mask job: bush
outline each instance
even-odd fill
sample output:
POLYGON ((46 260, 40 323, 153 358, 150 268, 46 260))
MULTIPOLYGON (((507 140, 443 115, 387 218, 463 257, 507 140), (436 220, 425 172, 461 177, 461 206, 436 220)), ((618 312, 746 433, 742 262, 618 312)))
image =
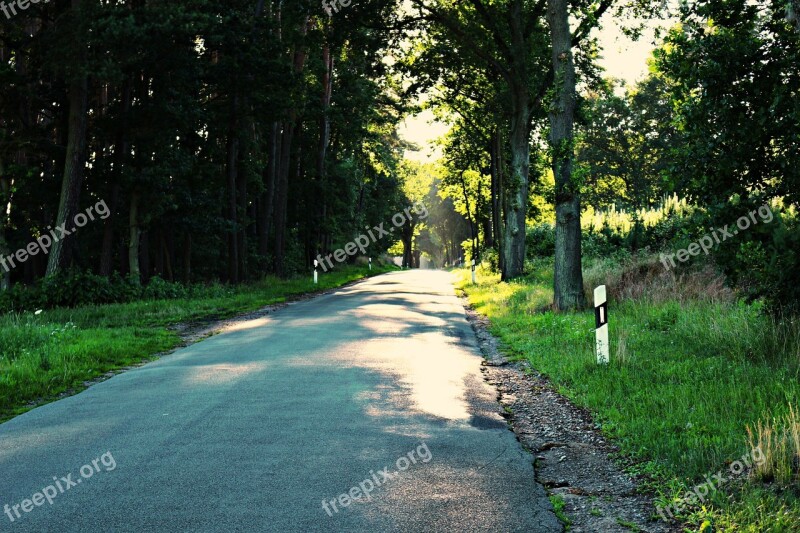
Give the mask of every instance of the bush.
POLYGON ((87 305, 98 305, 114 303, 125 303, 143 299, 172 299, 185 298, 192 294, 206 294, 210 291, 222 293, 225 289, 201 286, 188 288, 182 284, 169 282, 156 276, 144 287, 131 277, 124 278, 116 272, 107 278, 88 272, 72 270, 66 272, 38 280, 34 285, 28 286, 20 284, 15 285, 8 291, 0 293, 0 313, 31 311, 59 307, 73 307, 87 305))
POLYGON ((163 299, 177 299, 187 297, 188 291, 183 285, 167 281, 157 276, 153 276, 145 288, 142 295, 144 299, 154 300, 163 299))
POLYGON ((555 252, 555 234, 554 227, 549 224, 542 223, 526 229, 526 254, 529 258, 540 257, 552 257, 555 252))
POLYGON ((482 265, 488 272, 495 273, 500 273, 499 260, 499 253, 494 248, 490 248, 483 252, 482 261, 482 265))
POLYGON ((738 242, 726 243, 715 251, 715 258, 720 264, 728 277, 741 288, 744 295, 751 301, 763 298, 772 309, 794 312, 800 311, 800 222, 795 218, 776 213, 774 221, 770 224, 761 224, 737 235, 738 242))

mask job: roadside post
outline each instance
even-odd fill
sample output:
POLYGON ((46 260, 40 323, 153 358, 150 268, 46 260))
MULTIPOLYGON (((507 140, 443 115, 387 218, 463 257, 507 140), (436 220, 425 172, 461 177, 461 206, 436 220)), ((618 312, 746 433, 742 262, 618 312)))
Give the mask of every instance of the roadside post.
POLYGON ((594 292, 594 300, 596 324, 596 342, 597 364, 608 364, 609 360, 608 314, 607 293, 605 284, 596 288, 594 292))
POLYGON ((471 272, 472 278, 472 284, 476 284, 476 262, 474 258, 471 263, 471 267, 472 273, 471 272))
POLYGON ((372 260, 371 256, 368 260, 369 269, 371 272, 372 268, 372 260))
POLYGON ((314 283, 315 285, 318 284, 318 273, 317 269, 318 265, 318 261, 316 258, 314 261, 314 273, 313 275, 314 279, 314 283))

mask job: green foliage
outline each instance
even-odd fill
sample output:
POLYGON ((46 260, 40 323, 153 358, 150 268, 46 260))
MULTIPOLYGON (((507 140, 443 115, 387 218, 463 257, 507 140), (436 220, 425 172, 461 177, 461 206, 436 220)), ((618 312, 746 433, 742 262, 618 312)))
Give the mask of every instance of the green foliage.
POLYGON ((773 309, 794 312, 800 310, 800 239, 800 219, 779 213, 768 226, 754 226, 745 232, 740 232, 737 236, 737 241, 716 251, 715 256, 716 260, 749 300, 764 298, 773 309))
POLYGON ((560 522, 565 525, 565 530, 568 531, 571 524, 572 523, 567 514, 565 513, 566 503, 561 495, 550 495, 549 499, 553 508, 554 513, 560 522))
MULTIPOLYGON (((143 283, 154 275, 169 281, 255 280, 274 269, 288 275, 305 270, 313 256, 340 240, 347 242, 367 224, 378 224, 402 208, 396 171, 404 148, 395 131, 404 108, 384 61, 393 34, 373 30, 398 18, 397 1, 361 0, 329 21, 318 2, 285 2, 279 9, 269 3, 234 0, 222 4, 203 0, 180 2, 80 2, 80 9, 67 2, 40 2, 0 27, 2 50, 0 65, 0 201, 0 254, 6 256, 46 233, 58 209, 63 174, 66 125, 70 110, 66 91, 73 76, 86 76, 89 96, 85 135, 87 157, 78 212, 104 199, 113 215, 77 230, 68 248, 76 270, 101 273, 129 271, 129 236, 136 230, 141 238, 137 255, 143 283), (281 167, 290 186, 277 188, 276 167, 281 167), (321 104, 327 79, 332 84, 330 104, 321 104), (277 250, 280 236, 289 244, 277 250)), ((128 301, 122 282, 82 277, 87 296, 68 291, 79 282, 69 277, 42 304, 74 305, 91 301, 128 301)), ((47 257, 41 254, 10 272, 10 283, 30 284, 44 276, 47 257)))
POLYGON ((483 252, 482 259, 482 264, 487 268, 489 273, 496 274, 500 273, 499 258, 499 253, 494 249, 488 249, 483 252))
MULTIPOLYGON (((683 295, 693 284, 690 279, 672 280, 671 286, 639 290, 638 298, 612 299, 610 310, 611 363, 606 367, 596 365, 593 312, 555 314, 547 308, 552 299, 552 264, 541 263, 525 281, 498 284, 498 277, 482 276, 478 285, 473 286, 466 271, 459 285, 476 309, 490 318, 493 330, 513 359, 526 361, 549 378, 556 389, 590 411, 605 432, 638 464, 637 470, 652 477, 648 486, 657 493, 661 503, 672 501, 749 451, 746 428, 763 419, 779 418, 800 402, 800 323, 792 315, 780 320, 765 314, 762 306, 715 295, 703 300, 683 295)), ((708 510, 694 509, 681 518, 696 528, 712 516, 716 524, 742 531, 791 531, 800 520, 800 499, 795 491, 780 490, 767 484, 730 482, 706 506, 708 510)), ((615 287, 620 294, 630 294, 629 279, 618 272, 623 286, 615 287)), ((618 264, 611 260, 604 268, 619 270, 618 264)))
POLYGON ((583 193, 584 203, 599 210, 614 205, 633 211, 657 206, 667 188, 666 175, 672 164, 671 149, 676 141, 677 133, 672 122, 672 107, 666 85, 660 78, 651 76, 627 91, 624 96, 616 96, 613 82, 603 83, 586 98, 578 126, 579 136, 577 159, 578 168, 587 174, 583 193))
MULTIPOLYGON (((603 211, 586 210, 583 217, 582 252, 586 258, 611 257, 622 260, 641 250, 663 250, 678 249, 687 245, 707 219, 700 211, 687 205, 684 201, 671 196, 655 207, 631 212, 618 210, 614 207, 603 211)), ((529 258, 549 258, 553 256, 555 247, 555 235, 553 226, 545 223, 527 227, 527 253, 529 258)))
POLYGON ((555 231, 552 225, 546 223, 543 223, 527 228, 526 237, 526 254, 530 257, 552 257, 555 251, 555 231))
MULTIPOLYGON (((787 2, 783 0, 752 2, 736 0, 725 2, 688 1, 680 5, 680 23, 668 35, 663 46, 655 52, 656 75, 667 85, 673 110, 672 120, 680 130, 671 152, 675 159, 670 172, 671 187, 683 191, 706 212, 705 228, 730 224, 748 211, 768 202, 782 205, 786 211, 800 207, 800 152, 796 149, 800 138, 800 105, 797 96, 800 89, 800 32, 786 17, 787 2)), ((714 256, 728 275, 751 299, 766 298, 773 307, 800 308, 798 289, 797 226, 795 214, 738 234, 736 242, 719 247, 714 256)))

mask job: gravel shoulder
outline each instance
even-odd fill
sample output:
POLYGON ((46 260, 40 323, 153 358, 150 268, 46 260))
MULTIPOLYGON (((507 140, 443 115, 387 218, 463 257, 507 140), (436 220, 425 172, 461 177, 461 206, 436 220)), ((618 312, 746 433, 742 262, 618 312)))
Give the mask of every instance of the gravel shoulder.
POLYGON ((563 511, 571 522, 568 532, 607 533, 641 531, 651 533, 667 533, 683 531, 680 527, 657 519, 652 501, 653 497, 639 490, 640 481, 626 474, 615 459, 619 452, 618 448, 604 437, 589 412, 576 406, 557 392, 547 378, 524 363, 509 363, 502 353, 497 340, 488 332, 490 321, 472 309, 462 297, 468 319, 474 330, 486 360, 483 367, 484 379, 496 388, 498 400, 504 409, 509 426, 523 446, 535 456, 536 481, 544 486, 550 495, 560 497, 565 503, 563 511))

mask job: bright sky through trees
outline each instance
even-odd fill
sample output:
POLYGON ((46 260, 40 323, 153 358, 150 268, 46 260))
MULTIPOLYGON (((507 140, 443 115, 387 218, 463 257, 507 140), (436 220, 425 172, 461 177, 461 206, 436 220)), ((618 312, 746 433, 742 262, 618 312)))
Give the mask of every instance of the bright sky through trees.
MULTIPOLYGON (((646 29, 640 39, 635 42, 628 37, 612 22, 599 32, 600 44, 603 51, 600 63, 606 70, 608 76, 621 79, 630 85, 642 79, 647 74, 647 60, 654 48, 652 28, 646 29)), ((436 121, 432 111, 425 111, 419 115, 407 118, 399 129, 402 137, 420 146, 420 152, 406 151, 406 157, 412 160, 424 162, 434 161, 440 157, 440 151, 432 144, 435 140, 445 134, 448 128, 445 124, 436 121)))

